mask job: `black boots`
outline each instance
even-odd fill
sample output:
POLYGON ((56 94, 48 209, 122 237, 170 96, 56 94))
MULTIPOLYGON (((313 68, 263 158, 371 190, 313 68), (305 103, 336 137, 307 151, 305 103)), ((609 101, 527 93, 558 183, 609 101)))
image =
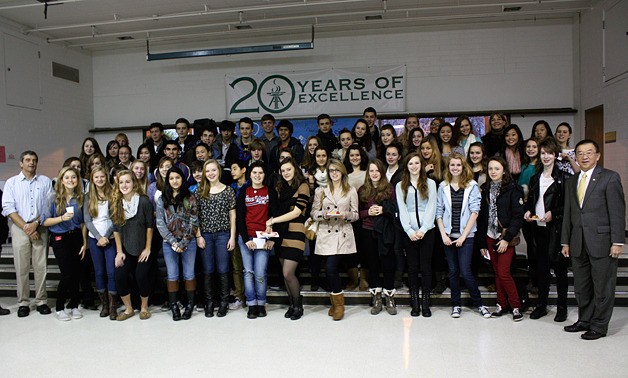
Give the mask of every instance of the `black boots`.
POLYGON ((219 317, 224 317, 227 313, 228 309, 230 288, 229 283, 229 273, 219 273, 220 295, 220 305, 216 315, 219 317))
POLYGON ((291 318, 293 314, 294 310, 294 301, 292 297, 288 291, 288 293, 289 306, 284 316, 286 318, 291 318))
POLYGON ((205 317, 214 317, 214 307, 213 296, 214 292, 213 283, 213 274, 205 274, 204 277, 205 302, 204 310, 205 312, 205 317))
POLYGON ((300 295, 292 299, 293 303, 293 309, 292 313, 290 317, 291 320, 296 320, 300 319, 303 315, 304 311, 302 301, 304 296, 300 295))
POLYGON ((179 281, 167 281, 167 287, 169 302, 170 309, 172 313, 172 317, 175 322, 181 320, 181 315, 179 307, 177 301, 177 296, 179 288, 179 281))
POLYGON ((182 319, 187 320, 191 318, 194 307, 195 301, 196 279, 191 280, 185 280, 185 287, 187 295, 188 302, 184 310, 182 317, 182 319))
POLYGON ((411 288, 410 293, 411 317, 418 317, 420 314, 420 306, 418 289, 416 288, 411 288))
POLYGON ((432 315, 430 308, 430 291, 429 287, 424 287, 422 291, 422 316, 425 317, 431 317, 432 315))

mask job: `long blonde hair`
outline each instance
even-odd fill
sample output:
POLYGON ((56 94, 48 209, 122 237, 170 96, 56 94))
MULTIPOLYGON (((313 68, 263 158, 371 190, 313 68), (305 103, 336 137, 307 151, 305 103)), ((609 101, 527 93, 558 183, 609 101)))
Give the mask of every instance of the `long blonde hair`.
POLYGON ((107 173, 105 167, 98 167, 91 171, 90 178, 90 189, 87 195, 87 204, 89 213, 92 218, 98 217, 98 201, 106 201, 111 202, 112 198, 112 187, 109 181, 107 173), (105 183, 103 189, 103 193, 104 197, 101 197, 95 184, 93 178, 95 173, 102 172, 105 176, 105 183))
POLYGON ((208 159, 203 165, 203 169, 202 174, 201 181, 197 190, 199 197, 205 198, 209 197, 210 190, 211 188, 211 184, 209 180, 206 176, 206 167, 210 164, 215 164, 218 170, 218 182, 221 178, 222 169, 220 165, 217 160, 213 159, 208 159))
POLYGON ((139 183, 135 176, 133 172, 128 170, 122 170, 116 173, 115 181, 115 185, 113 189, 112 201, 110 203, 110 209, 111 219, 114 224, 118 226, 124 226, 126 220, 123 205, 123 201, 124 199, 119 187, 119 181, 122 176, 127 175, 131 177, 133 185, 133 192, 141 195, 142 193, 140 188, 139 183))
POLYGON ((423 170, 428 164, 432 164, 434 167, 434 171, 430 174, 435 180, 439 181, 443 178, 441 153, 437 143, 436 138, 431 135, 427 135, 421 142, 419 146, 419 153, 422 146, 427 143, 430 144, 432 150, 432 154, 429 159, 425 159, 421 152, 420 158, 423 170))
POLYGON ((350 186, 348 182, 348 178, 346 168, 339 160, 335 159, 330 159, 327 169, 327 182, 331 192, 333 194, 335 190, 333 180, 331 179, 330 170, 332 167, 338 170, 342 174, 340 185, 341 195, 345 195, 350 191, 350 186))
POLYGON ((473 171, 462 154, 458 153, 451 153, 446 161, 446 168, 444 181, 447 183, 452 183, 453 177, 449 169, 449 165, 452 160, 456 159, 461 161, 462 165, 462 172, 458 181, 458 185, 462 188, 466 188, 471 181, 473 181, 473 171))
POLYGON ((75 198, 80 209, 83 205, 82 180, 79 171, 69 166, 61 168, 57 177, 57 183, 54 190, 55 192, 55 203, 57 215, 61 215, 65 214, 68 203, 66 200, 68 194, 75 198), (73 193, 69 193, 66 188, 63 184, 63 177, 69 170, 76 174, 77 180, 77 186, 73 189, 73 193))

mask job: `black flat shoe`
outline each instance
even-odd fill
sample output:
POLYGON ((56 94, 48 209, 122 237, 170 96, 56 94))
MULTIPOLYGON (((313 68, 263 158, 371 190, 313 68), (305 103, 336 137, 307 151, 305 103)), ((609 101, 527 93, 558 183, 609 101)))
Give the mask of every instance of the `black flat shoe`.
POLYGON ((267 315, 267 313, 264 305, 258 305, 257 307, 258 313, 258 317, 266 317, 267 315))
POLYGON ((27 306, 19 306, 17 314, 18 317, 26 317, 28 316, 30 312, 30 308, 27 306))
POLYGON ((10 310, 9 309, 5 309, 0 306, 0 316, 6 315, 10 314, 10 310))
POLYGON ((558 307, 557 310, 557 312, 554 319, 555 322, 563 322, 567 320, 567 308, 563 307, 558 307))
POLYGON ((46 315, 51 314, 51 310, 49 306, 46 304, 42 304, 44 305, 37 306, 36 308, 39 313, 43 315, 46 315))
POLYGON ((581 338, 585 340, 596 340, 598 339, 606 336, 605 334, 592 330, 590 330, 581 335, 581 338))
POLYGON ((577 332, 582 332, 589 331, 589 328, 585 326, 579 321, 571 325, 563 327, 566 332, 574 333, 577 332))
POLYGON ((530 315, 530 319, 539 319, 542 317, 546 316, 548 313, 547 308, 544 306, 539 306, 535 308, 530 315))

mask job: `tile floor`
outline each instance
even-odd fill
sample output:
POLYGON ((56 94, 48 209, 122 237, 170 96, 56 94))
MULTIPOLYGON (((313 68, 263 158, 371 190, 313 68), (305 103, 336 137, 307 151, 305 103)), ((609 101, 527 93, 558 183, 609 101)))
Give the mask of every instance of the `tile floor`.
POLYGON ((98 312, 85 310, 83 319, 60 322, 51 315, 43 316, 33 310, 28 318, 17 318, 13 298, 0 298, 0 305, 11 308, 12 314, 0 318, 0 368, 4 377, 51 376, 128 377, 215 376, 219 373, 231 376, 282 377, 370 377, 381 375, 388 377, 479 376, 518 376, 595 377, 628 376, 628 308, 615 308, 608 337, 595 341, 580 340, 579 335, 565 333, 561 327, 576 320, 577 308, 570 308, 568 323, 553 323, 553 313, 539 321, 527 318, 514 324, 509 316, 497 319, 485 319, 467 307, 460 319, 451 319, 447 307, 434 307, 432 318, 411 318, 407 307, 400 307, 398 316, 390 316, 384 312, 377 316, 370 315, 366 306, 348 306, 345 319, 336 323, 327 317, 327 306, 306 306, 306 314, 299 322, 283 319, 284 308, 278 305, 268 305, 268 317, 252 320, 246 319, 246 310, 232 311, 225 317, 207 319, 197 311, 190 321, 173 322, 169 314, 152 307, 153 317, 143 322, 136 316, 122 323, 99 318, 98 312))

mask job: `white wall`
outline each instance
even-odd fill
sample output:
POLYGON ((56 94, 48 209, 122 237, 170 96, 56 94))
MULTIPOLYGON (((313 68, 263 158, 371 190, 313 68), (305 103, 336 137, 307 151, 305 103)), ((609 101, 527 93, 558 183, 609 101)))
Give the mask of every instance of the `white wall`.
POLYGON ((93 125, 93 109, 92 64, 90 55, 48 44, 44 40, 23 35, 8 25, 0 23, 0 72, 6 72, 5 62, 4 33, 38 44, 41 53, 40 66, 41 90, 43 101, 41 111, 6 105, 6 89, 5 74, 0 75, 0 145, 6 146, 7 162, 0 164, 0 181, 19 173, 19 154, 25 150, 35 150, 39 156, 39 172, 51 176, 56 175, 64 159, 79 153, 82 141, 88 135, 88 131, 93 125), (51 61, 62 63, 80 70, 80 84, 52 77, 51 61))
MULTIPOLYGON (((602 19, 603 9, 615 4, 617 0, 601 1, 589 12, 584 12, 581 19, 580 30, 580 46, 581 54, 580 63, 581 103, 579 107, 580 111, 580 133, 584 136, 584 116, 585 110, 599 105, 604 105, 604 132, 617 131, 617 142, 605 144, 605 167, 617 171, 621 176, 625 194, 628 189, 628 74, 607 84, 603 84, 602 75, 603 40, 602 29, 602 19)), ((628 62, 624 62, 626 69, 628 69, 628 62)), ((613 54, 609 50, 608 54, 613 54)))
MULTIPOLYGON (((145 50, 122 50, 97 52, 93 54, 94 78, 94 126, 99 127, 118 127, 147 124, 156 121, 172 123, 180 115, 191 119, 209 117, 219 120, 225 117, 225 74, 336 67, 358 67, 407 64, 407 110, 415 112, 574 107, 573 52, 573 24, 567 20, 549 24, 535 23, 488 27, 466 26, 462 27, 448 26, 448 30, 388 32, 377 31, 369 35, 317 36, 314 50, 188 59, 156 62, 145 62, 145 50)), ((169 51, 182 49, 178 45, 169 51)))

